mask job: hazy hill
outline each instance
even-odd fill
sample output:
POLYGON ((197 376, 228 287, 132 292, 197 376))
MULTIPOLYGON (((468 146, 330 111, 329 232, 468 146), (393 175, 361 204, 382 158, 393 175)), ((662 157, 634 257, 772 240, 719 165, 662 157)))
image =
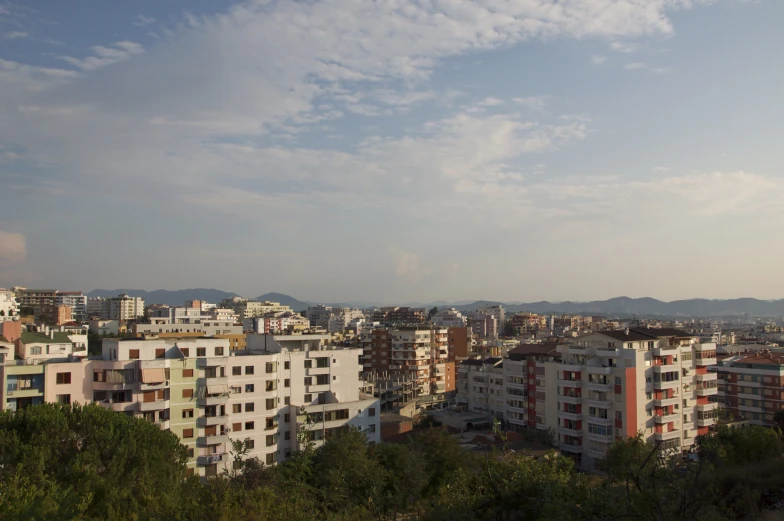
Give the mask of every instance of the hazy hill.
POLYGON ((268 301, 277 302, 283 305, 286 305, 290 307, 295 311, 301 311, 306 309, 310 306, 315 305, 314 303, 301 301, 291 296, 285 294, 274 292, 269 292, 255 298, 258 301, 268 301))
POLYGON ((172 306, 182 306, 186 300, 204 300, 211 303, 219 303, 222 299, 240 296, 235 293, 215 289, 199 288, 190 288, 192 289, 172 290, 165 290, 161 289, 147 292, 149 291, 134 289, 116 289, 110 290, 96 289, 88 293, 88 297, 105 297, 116 296, 122 293, 126 293, 130 296, 141 297, 145 300, 145 305, 156 304, 164 304, 172 306))

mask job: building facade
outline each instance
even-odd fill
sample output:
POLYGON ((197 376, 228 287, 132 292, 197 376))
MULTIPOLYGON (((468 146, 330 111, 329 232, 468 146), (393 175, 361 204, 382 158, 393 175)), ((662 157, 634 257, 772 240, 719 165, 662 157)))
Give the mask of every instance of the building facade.
POLYGON ((748 420, 751 424, 773 426, 775 413, 784 409, 784 354, 764 349, 757 352, 732 355, 720 361, 711 371, 716 373, 718 380, 718 393, 714 398, 717 403, 727 411, 733 420, 748 420))

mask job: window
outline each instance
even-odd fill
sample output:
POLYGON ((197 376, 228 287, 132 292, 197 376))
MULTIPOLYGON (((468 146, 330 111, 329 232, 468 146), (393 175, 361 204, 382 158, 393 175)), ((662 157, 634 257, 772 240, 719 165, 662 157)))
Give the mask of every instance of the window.
POLYGON ((242 374, 242 368, 239 366, 235 366, 237 367, 232 367, 232 375, 234 376, 238 376, 242 374))
POLYGON ((242 388, 239 386, 234 386, 230 387, 230 392, 233 394, 241 394, 242 392, 242 388))
POLYGON ((284 421, 285 423, 289 423, 290 421, 290 414, 285 414, 284 417, 284 421))
POLYGON ((245 392, 248 393, 253 393, 255 388, 254 384, 246 384, 245 387, 245 392))
POLYGON ((312 377, 305 377, 304 380, 304 384, 307 385, 312 385, 312 377))
POLYGON ((189 438, 193 438, 194 436, 194 430, 193 428, 183 429, 183 435, 182 437, 186 439, 189 438))
POLYGON ((617 419, 621 420, 623 418, 623 414, 622 411, 616 411, 616 419, 617 419))
POLYGON ((224 350, 223 346, 217 346, 219 347, 215 347, 215 356, 223 356, 224 352, 224 350))
POLYGON ((284 368, 285 370, 289 370, 290 368, 290 363, 289 361, 285 361, 284 364, 284 368))
POLYGON ((274 398, 270 398, 266 399, 266 408, 267 410, 274 409, 276 406, 276 399, 274 398))
POLYGON ((291 397, 287 396, 285 397, 284 398, 284 404, 286 405, 290 405, 290 398, 291 397))
POLYGON ((183 409, 182 414, 182 418, 193 418, 194 414, 194 409, 183 409))
POLYGON ((290 431, 285 431, 284 436, 284 440, 290 440, 290 431))
POLYGON ((265 365, 265 372, 268 374, 276 372, 276 368, 275 365, 277 365, 273 362, 267 362, 265 365))
POLYGON ((59 384, 70 384, 71 382, 71 373, 69 372, 64 372, 62 373, 57 373, 56 376, 56 383, 59 384))
POLYGON ((290 388, 290 379, 285 379, 284 382, 284 387, 288 388, 289 386, 290 388))
POLYGON ((316 378, 316 384, 319 385, 325 385, 329 384, 329 375, 324 374, 326 375, 317 375, 316 378))
POLYGON ((375 428, 375 424, 372 424, 368 426, 368 428, 369 432, 374 433, 375 433, 376 429, 375 428))
POLYGON ((275 455, 274 453, 270 453, 266 455, 266 464, 269 465, 273 465, 275 462, 275 455))
POLYGON ((245 422, 245 430, 254 430, 255 426, 255 422, 251 421, 247 421, 249 422, 245 422))
POLYGON ((621 377, 616 376, 615 379, 615 385, 620 385, 622 384, 622 380, 621 377))
POLYGON ((196 351, 197 353, 197 357, 206 357, 206 348, 204 347, 197 347, 196 351))
POLYGON ((312 396, 312 394, 305 394, 304 397, 304 401, 305 403, 309 403, 313 401, 312 396))
POLYGON ((155 351, 155 357, 160 359, 161 358, 165 358, 165 349, 163 348, 156 348, 155 351))
POLYGON ((182 375, 185 378, 192 378, 194 373, 193 369, 184 369, 182 375))
POLYGON ((245 366, 245 375, 253 375, 254 373, 254 366, 245 366))
POLYGON ((183 389, 182 392, 182 397, 185 398, 192 398, 193 396, 193 389, 183 389))
POLYGON ((255 441, 251 439, 245 441, 247 449, 254 449, 255 447, 255 441))
POLYGON ((320 357, 315 359, 316 361, 316 367, 320 368, 324 368, 329 367, 329 357, 320 357))
POLYGON ((245 404, 245 412, 253 412, 255 408, 253 402, 249 402, 245 404))
POLYGON ((304 366, 306 369, 311 368, 312 368, 312 360, 308 359, 304 361, 304 366))
POLYGON ((129 358, 133 360, 139 359, 140 357, 140 353, 139 349, 130 349, 129 352, 129 358))
MULTIPOLYGON (((194 456, 195 452, 193 447, 188 447, 187 450, 187 454, 189 458, 195 457, 194 456)), ((187 469, 192 471, 194 469, 187 469)))
POLYGON ((63 405, 67 405, 71 403, 71 395, 69 394, 65 394, 61 395, 57 395, 56 398, 56 402, 59 404, 63 405))
POLYGON ((269 447, 275 444, 276 442, 275 435, 267 435, 266 438, 266 446, 269 447))
POLYGON ((265 383, 265 392, 269 392, 277 390, 277 380, 267 380, 265 383))
POLYGON ((238 423, 233 423, 231 429, 234 432, 241 432, 242 430, 242 423, 240 422, 236 422, 238 423))
POLYGON ((368 411, 368 416, 373 417, 376 415, 376 409, 374 408, 369 408, 368 411))
POLYGON ((42 353, 42 348, 39 346, 33 346, 32 348, 31 346, 30 353, 32 355, 41 355, 42 353))
POLYGON ((233 404, 232 408, 232 412, 235 414, 241 413, 242 411, 242 404, 233 404))

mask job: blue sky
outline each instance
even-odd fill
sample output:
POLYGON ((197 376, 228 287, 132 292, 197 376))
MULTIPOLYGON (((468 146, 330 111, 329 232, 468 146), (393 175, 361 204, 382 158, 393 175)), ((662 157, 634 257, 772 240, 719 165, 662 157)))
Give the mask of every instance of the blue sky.
POLYGON ((218 287, 250 296, 276 290, 311 300, 581 300, 621 295, 678 298, 782 297, 784 288, 778 260, 784 252, 776 237, 784 226, 781 140, 784 106, 781 102, 784 3, 774 0, 387 0, 265 1, 236 3, 169 1, 0 3, 0 285, 51 286, 65 289, 218 287))

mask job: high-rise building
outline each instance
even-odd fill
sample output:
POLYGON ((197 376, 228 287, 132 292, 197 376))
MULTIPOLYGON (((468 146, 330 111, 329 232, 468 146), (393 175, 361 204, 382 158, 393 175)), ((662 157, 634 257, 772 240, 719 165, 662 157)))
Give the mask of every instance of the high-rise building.
POLYGON ((711 371, 716 373, 718 378, 718 394, 712 397, 721 407, 725 408, 733 420, 746 420, 757 425, 775 425, 774 418, 775 413, 784 409, 784 353, 772 351, 766 348, 756 352, 742 353, 729 356, 721 360, 711 371))
POLYGON ((0 288, 0 322, 15 320, 19 320, 19 305, 13 291, 0 288))
POLYGON ((370 443, 380 441, 380 411, 378 399, 361 393, 362 383, 359 379, 358 349, 333 348, 324 344, 325 337, 250 335, 247 350, 230 351, 227 339, 204 338, 135 340, 105 339, 100 360, 72 356, 78 348, 86 353, 86 338, 78 343, 63 333, 53 332, 48 334, 23 333, 21 355, 26 364, 9 363, 0 364, 0 403, 3 409, 18 409, 44 402, 71 403, 96 403, 119 412, 143 418, 177 435, 188 450, 188 471, 203 476, 218 476, 231 462, 228 455, 232 440, 246 440, 250 457, 257 457, 266 464, 279 463, 309 440, 316 445, 350 427, 361 429, 370 443))
POLYGON ((89 318, 97 317, 101 319, 110 320, 135 320, 140 317, 144 317, 145 306, 144 300, 140 297, 132 297, 125 294, 121 294, 116 297, 107 297, 109 298, 98 297, 88 298, 86 305, 86 313, 89 318))

